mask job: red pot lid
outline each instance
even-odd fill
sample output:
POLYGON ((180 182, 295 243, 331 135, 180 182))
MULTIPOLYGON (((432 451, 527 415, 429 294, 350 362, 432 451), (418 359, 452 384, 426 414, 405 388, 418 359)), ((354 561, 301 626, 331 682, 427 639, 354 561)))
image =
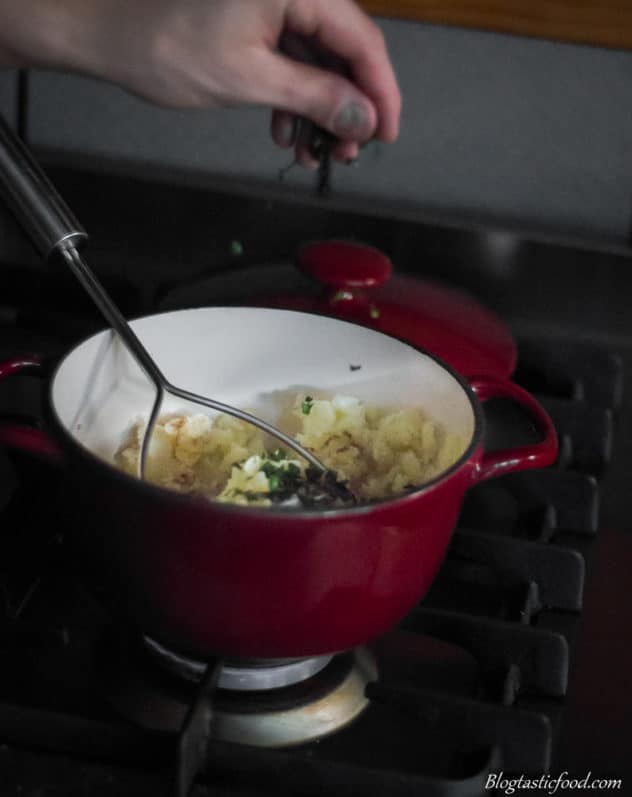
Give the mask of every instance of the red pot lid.
POLYGON ((319 296, 292 295, 261 298, 257 304, 323 313, 365 325, 395 336, 433 353, 450 364, 463 376, 486 375, 506 378, 512 374, 516 363, 516 346, 508 327, 469 295, 438 284, 403 276, 392 276, 393 267, 388 257, 378 250, 367 245, 342 241, 321 241, 302 246, 297 255, 297 266, 304 273, 322 284, 323 290, 319 296))

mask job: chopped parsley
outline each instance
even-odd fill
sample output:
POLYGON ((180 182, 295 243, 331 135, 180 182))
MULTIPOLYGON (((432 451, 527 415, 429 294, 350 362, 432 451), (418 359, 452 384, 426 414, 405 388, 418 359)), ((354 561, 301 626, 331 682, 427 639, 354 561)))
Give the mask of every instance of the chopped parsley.
POLYGON ((301 405, 301 410, 304 415, 309 415, 311 412, 313 406, 314 400, 311 396, 306 396, 301 405))
POLYGON ((273 461, 268 461, 263 463, 260 469, 268 479, 268 486, 270 498, 274 500, 283 500, 295 492, 301 478, 301 470, 295 463, 284 461, 277 463, 273 461))
MULTIPOLYGON (((234 487, 223 495, 223 499, 245 498, 247 502, 257 505, 267 501, 275 505, 288 505, 288 502, 297 501, 294 505, 309 508, 348 506, 356 503, 356 499, 345 483, 339 481, 335 472, 327 471, 324 475, 318 470, 310 466, 304 471, 295 462, 285 459, 273 460, 269 454, 260 466, 258 472, 264 474, 268 481, 267 491, 251 490, 246 487, 234 487)), ((278 455, 278 450, 273 453, 278 455)))
POLYGON ((261 465, 260 469, 269 479, 274 473, 275 475, 280 468, 271 462, 265 462, 261 465))

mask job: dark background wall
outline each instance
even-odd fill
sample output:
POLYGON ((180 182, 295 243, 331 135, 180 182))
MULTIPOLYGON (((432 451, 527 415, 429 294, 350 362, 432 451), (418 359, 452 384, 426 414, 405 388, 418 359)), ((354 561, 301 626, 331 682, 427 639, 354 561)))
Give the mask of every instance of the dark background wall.
MULTIPOLYGON (((404 22, 382 21, 405 99, 401 140, 394 146, 369 145, 356 168, 336 168, 335 189, 342 196, 362 195, 381 203, 402 205, 449 220, 470 220, 605 243, 627 244, 632 218, 632 53, 404 22)), ((37 71, 30 77, 29 134, 34 145, 73 158, 78 154, 110 158, 137 168, 273 182, 289 156, 275 149, 268 137, 268 113, 259 109, 181 112, 157 109, 115 87, 76 77, 37 71)), ((11 72, 0 81, 0 106, 12 109, 11 72)), ((295 172, 288 175, 288 190, 310 185, 312 178, 295 172)))

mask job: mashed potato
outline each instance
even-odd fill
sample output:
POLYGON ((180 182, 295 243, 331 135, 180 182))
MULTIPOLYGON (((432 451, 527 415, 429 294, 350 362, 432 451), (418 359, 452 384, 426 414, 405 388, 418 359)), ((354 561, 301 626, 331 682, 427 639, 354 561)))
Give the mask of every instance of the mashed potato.
MULTIPOLYGON (((387 409, 367 406, 356 398, 338 395, 331 399, 297 396, 291 414, 297 427, 296 439, 320 459, 362 500, 390 498, 427 482, 452 465, 465 450, 466 440, 448 432, 419 408, 387 409)), ((212 499, 242 504, 268 505, 280 494, 286 495, 305 472, 305 463, 280 451, 266 450, 264 435, 256 427, 229 416, 220 415, 213 419, 203 415, 178 415, 161 418, 156 427, 149 449, 146 478, 155 484, 183 492, 203 494, 212 499)), ((136 474, 144 424, 136 423, 115 457, 117 465, 130 474, 136 474)))

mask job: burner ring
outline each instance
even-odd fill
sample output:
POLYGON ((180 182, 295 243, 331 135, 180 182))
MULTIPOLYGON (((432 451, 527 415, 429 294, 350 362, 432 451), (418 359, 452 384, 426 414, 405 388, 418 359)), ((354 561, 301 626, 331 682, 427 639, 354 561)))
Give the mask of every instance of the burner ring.
MULTIPOLYGON (((330 663, 312 676, 285 687, 254 690, 218 688, 211 697, 210 735, 215 740, 261 747, 281 748, 302 744, 325 737, 349 725, 369 707, 370 702, 365 691, 368 683, 378 679, 377 661, 368 649, 358 648, 332 657, 330 663)), ((165 661, 157 657, 166 649, 161 644, 157 649, 153 639, 143 641, 142 647, 138 644, 142 637, 134 635, 129 645, 122 643, 118 649, 113 645, 108 645, 105 656, 99 659, 109 701, 116 711, 137 725, 148 730, 173 733, 180 732, 200 683, 176 677, 165 669, 165 661), (109 660, 107 652, 114 655, 109 660)), ((278 672, 288 667, 296 674, 305 660, 284 661, 279 659, 261 659, 248 661, 249 669, 278 672)), ((173 665, 174 656, 167 660, 173 665)))
MULTIPOLYGON (((217 685, 220 689, 235 691, 259 691, 287 687, 308 679, 325 668, 334 655, 330 654, 303 659, 245 660, 241 663, 231 663, 223 665, 217 685)), ((143 635, 143 643, 150 654, 168 671, 191 682, 199 682, 205 673, 207 664, 175 652, 150 637, 143 635)))

